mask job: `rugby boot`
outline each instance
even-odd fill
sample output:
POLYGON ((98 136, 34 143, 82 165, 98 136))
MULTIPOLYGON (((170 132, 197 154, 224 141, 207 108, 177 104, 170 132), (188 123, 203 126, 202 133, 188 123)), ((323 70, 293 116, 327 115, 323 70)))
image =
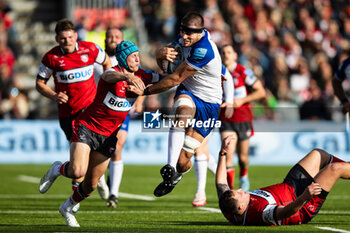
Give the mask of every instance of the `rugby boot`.
POLYGON ((55 169, 56 167, 61 165, 62 163, 59 161, 55 161, 51 166, 49 170, 44 174, 40 181, 39 186, 39 192, 43 194, 44 193, 46 193, 56 179, 60 174, 55 174, 55 169))
POLYGON ((67 226, 72 227, 80 227, 80 226, 75 217, 73 213, 72 208, 74 207, 72 202, 71 204, 71 202, 70 198, 67 200, 60 206, 59 211, 61 215, 65 218, 67 225, 67 226))
POLYGON ((107 203, 107 207, 116 208, 118 204, 118 199, 115 195, 111 195, 108 200, 107 203))
POLYGON ((78 212, 80 208, 80 203, 77 203, 76 205, 72 207, 72 211, 74 214, 78 212))
POLYGON ((102 175, 99 180, 97 185, 97 189, 100 196, 103 200, 107 200, 109 196, 109 188, 105 180, 105 176, 103 175, 102 175))
POLYGON ((239 180, 240 182, 240 187, 243 191, 248 192, 250 187, 250 184, 248 174, 244 176, 241 176, 239 180))
POLYGON ((160 197, 165 195, 171 192, 174 188, 177 183, 181 180, 182 176, 182 175, 176 174, 175 168, 168 164, 161 168, 160 173, 163 179, 163 181, 158 185, 154 191, 154 195, 157 197, 160 197))
POLYGON ((196 193, 194 198, 192 202, 192 205, 195 207, 199 207, 203 206, 207 203, 206 201, 206 197, 205 193, 196 193))

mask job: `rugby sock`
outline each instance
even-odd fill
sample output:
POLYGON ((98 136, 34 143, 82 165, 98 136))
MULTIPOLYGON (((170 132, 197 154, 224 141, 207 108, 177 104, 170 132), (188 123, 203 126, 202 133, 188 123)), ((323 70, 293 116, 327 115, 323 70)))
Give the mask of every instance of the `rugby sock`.
POLYGON ((59 169, 59 173, 63 176, 67 177, 66 173, 67 175, 67 170, 70 162, 68 161, 66 162, 61 165, 60 165, 59 169))
POLYGON ((186 171, 181 173, 177 172, 176 171, 173 179, 174 179, 173 185, 174 184, 176 184, 182 179, 183 175, 187 173, 191 170, 192 166, 191 164, 191 167, 186 171))
POLYGON ((73 203, 74 205, 82 201, 91 195, 91 193, 87 194, 84 193, 82 189, 82 182, 73 192, 72 196, 71 194, 71 200, 75 203, 73 203))
POLYGON ((78 187, 81 182, 80 182, 73 180, 72 181, 72 189, 73 191, 78 187))
POLYGON ((248 168, 243 168, 245 169, 240 169, 240 177, 246 176, 248 173, 248 168))
POLYGON ((228 186, 231 188, 229 189, 233 189, 234 185, 235 171, 234 167, 227 167, 227 178, 228 186))
POLYGON ((117 160, 119 161, 111 161, 109 165, 109 172, 110 190, 110 195, 114 195, 114 196, 118 197, 119 193, 119 189, 121 182, 123 171, 123 161, 121 160, 117 160))
POLYGON ((342 160, 335 156, 331 155, 330 162, 329 163, 344 162, 346 162, 342 160))
POLYGON ((182 148, 184 143, 185 131, 184 129, 180 128, 171 128, 169 132, 168 141, 168 163, 176 169, 177 162, 182 148))
POLYGON ((195 173, 197 180, 197 193, 205 193, 206 182, 207 174, 207 159, 205 154, 202 154, 195 157, 194 168, 195 173))
POLYGON ((210 153, 209 155, 209 159, 207 164, 208 170, 214 174, 215 176, 216 174, 217 164, 214 158, 210 153))

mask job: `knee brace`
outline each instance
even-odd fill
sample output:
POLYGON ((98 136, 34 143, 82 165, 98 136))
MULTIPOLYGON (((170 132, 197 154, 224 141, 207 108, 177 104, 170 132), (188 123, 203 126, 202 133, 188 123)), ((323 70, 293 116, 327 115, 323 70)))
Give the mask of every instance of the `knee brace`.
POLYGON ((184 106, 184 105, 188 106, 192 108, 194 108, 194 104, 193 103, 189 98, 181 97, 179 98, 175 101, 174 106, 175 109, 180 106, 184 106))
POLYGON ((188 152, 194 154, 196 149, 202 144, 197 140, 190 136, 186 135, 184 140, 184 144, 182 148, 183 149, 188 152))

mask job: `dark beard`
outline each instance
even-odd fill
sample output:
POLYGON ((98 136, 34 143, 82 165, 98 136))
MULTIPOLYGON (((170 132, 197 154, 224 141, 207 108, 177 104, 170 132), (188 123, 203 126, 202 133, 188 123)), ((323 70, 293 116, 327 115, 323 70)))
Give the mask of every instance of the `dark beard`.
POLYGON ((115 54, 115 49, 106 48, 105 50, 108 56, 114 56, 115 54))

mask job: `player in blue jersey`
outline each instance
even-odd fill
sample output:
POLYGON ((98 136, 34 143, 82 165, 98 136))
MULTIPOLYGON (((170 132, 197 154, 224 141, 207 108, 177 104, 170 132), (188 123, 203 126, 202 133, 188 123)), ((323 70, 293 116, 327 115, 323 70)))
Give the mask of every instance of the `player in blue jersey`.
POLYGON ((339 67, 335 74, 333 79, 332 82, 334 90, 334 94, 338 97, 341 103, 342 107, 342 111, 344 114, 349 112, 350 110, 350 103, 342 85, 342 82, 347 79, 349 82, 350 80, 350 57, 349 57, 342 62, 339 67))
MULTIPOLYGON (((136 88, 131 86, 130 90, 140 95, 148 95, 163 92, 175 86, 179 85, 176 92, 174 107, 176 111, 175 119, 176 125, 170 129, 168 141, 168 164, 161 168, 160 172, 163 180, 154 191, 154 195, 158 197, 165 195, 173 190, 175 186, 181 179, 192 167, 191 158, 205 137, 212 131, 215 126, 218 127, 217 123, 219 108, 222 102, 221 69, 222 64, 219 52, 215 44, 210 38, 209 32, 203 28, 204 24, 203 16, 195 12, 189 12, 182 18, 180 28, 180 35, 177 41, 182 44, 183 49, 184 61, 180 63, 174 72, 161 79, 161 81, 142 90, 136 88), (188 122, 195 122, 190 126, 188 122)), ((173 47, 168 46, 161 49, 157 54, 157 63, 161 64, 164 59, 173 62, 177 54, 173 47)))

